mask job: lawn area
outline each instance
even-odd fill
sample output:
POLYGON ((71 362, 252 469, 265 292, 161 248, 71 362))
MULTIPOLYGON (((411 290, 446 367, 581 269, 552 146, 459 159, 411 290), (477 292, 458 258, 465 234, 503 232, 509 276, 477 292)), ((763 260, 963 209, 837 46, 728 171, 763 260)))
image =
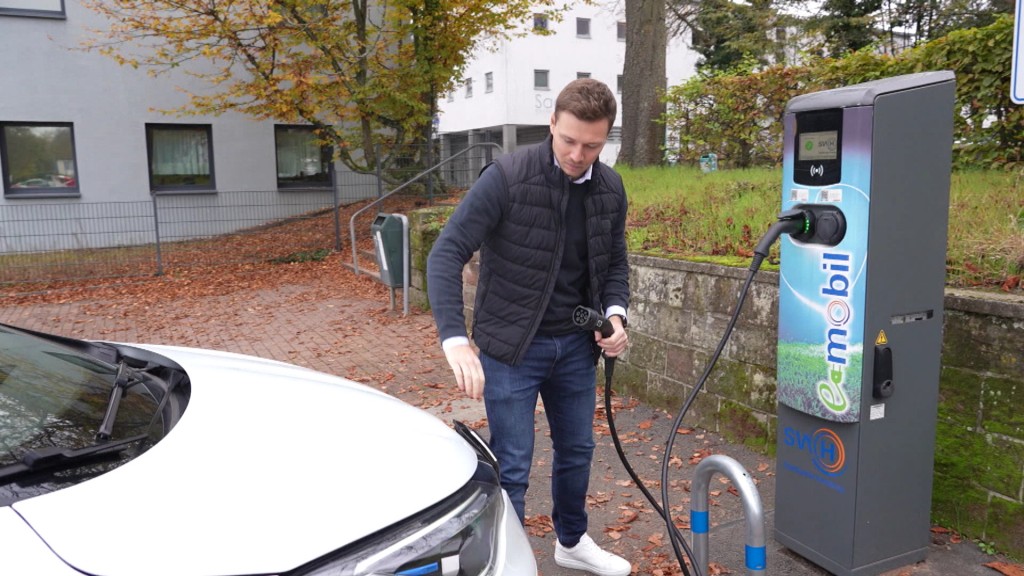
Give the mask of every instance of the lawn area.
MULTIPOLYGON (((781 203, 781 170, 766 168, 718 171, 707 173, 691 167, 663 167, 634 169, 618 166, 617 170, 623 177, 630 201, 627 241, 629 251, 654 255, 711 261, 729 265, 745 266, 749 264, 753 247, 775 219, 781 203)), ((964 171, 952 173, 950 196, 950 215, 947 251, 947 286, 1023 292, 1021 278, 1024 273, 1024 196, 1020 172, 964 171)), ((762 269, 777 269, 779 247, 777 242, 762 269)))

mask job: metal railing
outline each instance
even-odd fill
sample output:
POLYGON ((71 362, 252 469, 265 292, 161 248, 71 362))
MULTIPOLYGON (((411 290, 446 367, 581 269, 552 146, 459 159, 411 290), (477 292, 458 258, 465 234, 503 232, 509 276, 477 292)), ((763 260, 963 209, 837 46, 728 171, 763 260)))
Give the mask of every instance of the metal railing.
MULTIPOLYGON (((16 284, 45 284, 75 280, 159 275, 174 267, 319 259, 344 249, 343 219, 362 202, 377 198, 375 204, 399 191, 407 192, 396 202, 432 203, 435 184, 446 193, 472 181, 486 157, 466 158, 466 150, 444 161, 445 172, 432 176, 426 185, 411 191, 407 185, 431 171, 415 174, 422 157, 429 162, 430 154, 395 159, 387 168, 387 178, 405 183, 387 194, 381 173, 338 171, 332 187, 184 193, 136 194, 138 201, 89 202, 87 198, 63 199, 24 199, 0 201, 0 286, 16 284)), ((369 240, 369 226, 359 241, 369 240)))
MULTIPOLYGON (((69 202, 39 201, 0 204, 0 284, 39 282, 163 274, 168 265, 181 266, 246 262, 284 258, 296 252, 338 249, 341 234, 331 233, 332 218, 337 218, 334 208, 343 201, 335 189, 277 191, 221 191, 209 194, 152 195, 146 200, 127 202, 69 202)), ((372 188, 362 195, 373 195, 372 188)))
MULTIPOLYGON (((356 274, 360 273, 358 261, 358 255, 355 223, 358 216, 370 209, 378 206, 391 196, 413 184, 422 178, 437 172, 447 165, 460 158, 477 148, 496 148, 499 154, 505 152, 500 144, 491 142, 475 143, 457 153, 451 155, 435 165, 419 173, 409 180, 355 212, 350 218, 349 227, 351 243, 352 259, 351 267, 356 274)), ((402 250, 408 251, 407 244, 402 250)))

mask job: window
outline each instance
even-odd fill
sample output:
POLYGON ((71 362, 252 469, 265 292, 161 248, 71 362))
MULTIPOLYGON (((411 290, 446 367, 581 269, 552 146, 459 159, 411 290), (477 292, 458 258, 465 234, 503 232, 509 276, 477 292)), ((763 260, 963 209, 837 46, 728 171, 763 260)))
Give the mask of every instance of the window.
POLYGON ((275 134, 277 184, 279 188, 314 187, 330 187, 332 183, 332 147, 323 145, 319 140, 312 126, 303 126, 275 125, 275 134))
POLYGON ((577 72, 576 76, 578 80, 579 79, 589 78, 591 77, 591 73, 587 72, 577 72))
POLYGON ((577 37, 590 38, 590 18, 576 18, 576 33, 577 37))
POLYGON ((549 21, 547 15, 540 13, 535 13, 533 17, 533 26, 535 30, 549 30, 549 21))
POLYGON ((473 85, 472 78, 467 78, 465 82, 465 94, 466 98, 471 98, 473 95, 473 85))
POLYGON ((65 19, 64 0, 0 0, 0 15, 22 16, 65 19))
POLYGON ((146 126, 151 190, 157 191, 179 191, 198 190, 207 191, 215 189, 213 162, 211 127, 207 125, 163 124, 149 124, 146 126))
POLYGON ((493 73, 488 71, 485 75, 485 93, 489 93, 493 92, 494 85, 493 84, 493 73))
POLYGON ((623 75, 618 75, 617 78, 617 93, 622 93, 623 81, 623 75))
POLYGON ((0 123, 0 159, 4 176, 4 192, 7 197, 79 196, 79 189, 76 167, 73 126, 69 123, 0 123))
POLYGON ((545 90, 549 89, 549 70, 534 70, 534 88, 538 90, 545 90))
POLYGON ((617 40, 625 41, 626 37, 626 21, 618 21, 617 24, 617 40))

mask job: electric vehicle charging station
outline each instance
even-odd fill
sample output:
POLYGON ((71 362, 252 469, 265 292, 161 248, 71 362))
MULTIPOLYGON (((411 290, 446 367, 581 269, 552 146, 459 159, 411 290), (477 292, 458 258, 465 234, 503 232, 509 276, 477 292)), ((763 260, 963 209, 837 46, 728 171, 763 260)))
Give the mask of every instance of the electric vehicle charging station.
POLYGON ((778 408, 775 540, 836 575, 874 574, 922 560, 928 547, 942 329, 955 81, 952 71, 935 71, 901 76, 795 97, 788 103, 784 119, 782 210, 799 208, 817 214, 816 232, 781 236, 777 384, 778 408))

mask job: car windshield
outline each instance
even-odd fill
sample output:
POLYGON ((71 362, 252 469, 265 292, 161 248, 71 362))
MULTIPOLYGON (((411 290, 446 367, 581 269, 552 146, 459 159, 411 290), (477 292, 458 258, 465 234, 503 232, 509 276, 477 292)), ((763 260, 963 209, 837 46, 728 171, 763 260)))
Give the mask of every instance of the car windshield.
MULTIPOLYGON (((58 343, 0 325, 0 467, 15 465, 23 461, 26 454, 56 448, 73 450, 98 444, 97 432, 104 418, 118 367, 58 343)), ((137 383, 126 388, 117 411, 111 435, 112 441, 144 434, 146 438, 126 454, 77 464, 46 469, 0 482, 0 503, 6 503, 80 481, 115 467, 155 443, 166 431, 160 407, 166 389, 159 378, 144 373, 137 383)))

